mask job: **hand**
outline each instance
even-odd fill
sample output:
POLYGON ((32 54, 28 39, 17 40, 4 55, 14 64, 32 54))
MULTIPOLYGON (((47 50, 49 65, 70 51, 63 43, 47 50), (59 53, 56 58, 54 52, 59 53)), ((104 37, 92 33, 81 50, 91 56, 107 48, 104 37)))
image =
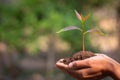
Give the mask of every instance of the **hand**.
POLYGON ((62 70, 63 71, 69 74, 75 78, 79 80, 79 79, 82 80, 96 80, 101 79, 107 76, 110 76, 114 78, 115 79, 120 80, 120 78, 117 76, 119 76, 118 74, 120 73, 120 68, 119 68, 118 67, 118 66, 120 67, 120 66, 116 61, 107 56, 103 54, 98 54, 95 56, 90 58, 84 59, 86 60, 81 60, 72 62, 68 65, 67 65, 63 63, 62 62, 63 59, 59 60, 56 64, 56 66, 62 70), (119 72, 115 72, 118 71, 118 69, 119 69, 119 71, 119 72), (117 70, 116 69, 117 67, 117 70))

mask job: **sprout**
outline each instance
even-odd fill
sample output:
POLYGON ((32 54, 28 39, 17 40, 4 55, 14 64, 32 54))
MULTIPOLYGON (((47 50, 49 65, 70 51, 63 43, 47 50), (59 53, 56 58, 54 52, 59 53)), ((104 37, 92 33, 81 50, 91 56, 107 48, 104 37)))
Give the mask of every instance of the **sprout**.
POLYGON ((105 34, 101 31, 98 29, 92 28, 94 29, 90 29, 86 31, 84 29, 84 24, 89 18, 89 14, 83 17, 75 10, 76 16, 82 23, 82 24, 81 28, 74 26, 72 26, 66 27, 58 31, 57 33, 60 33, 65 31, 74 30, 79 30, 82 34, 82 50, 85 51, 84 38, 85 34, 90 33, 92 33, 104 36, 105 34))

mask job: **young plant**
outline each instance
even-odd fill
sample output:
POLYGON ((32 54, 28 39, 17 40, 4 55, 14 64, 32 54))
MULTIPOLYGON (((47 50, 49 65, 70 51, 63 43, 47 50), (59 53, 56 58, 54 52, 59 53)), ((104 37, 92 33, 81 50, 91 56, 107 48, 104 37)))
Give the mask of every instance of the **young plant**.
POLYGON ((89 15, 83 16, 85 17, 81 16, 75 9, 76 16, 81 22, 82 23, 81 27, 71 26, 66 27, 57 32, 58 33, 71 30, 79 30, 81 32, 82 36, 82 50, 84 53, 85 49, 85 45, 84 38, 87 33, 92 33, 90 32, 95 33, 100 35, 104 35, 104 33, 103 33, 98 29, 92 28, 94 29, 90 29, 86 31, 84 30, 85 24, 85 22, 89 19, 89 15))

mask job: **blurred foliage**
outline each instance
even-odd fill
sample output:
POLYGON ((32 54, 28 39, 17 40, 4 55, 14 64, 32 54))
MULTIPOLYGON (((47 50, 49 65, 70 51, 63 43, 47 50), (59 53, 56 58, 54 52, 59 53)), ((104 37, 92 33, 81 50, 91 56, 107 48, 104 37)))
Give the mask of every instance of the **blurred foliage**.
MULTIPOLYGON (((91 15, 91 17, 86 21, 85 30, 87 30, 95 26, 97 23, 94 19, 92 15, 92 11, 97 8, 107 4, 110 2, 111 4, 113 0, 0 0, 0 42, 6 43, 9 50, 14 52, 15 49, 16 51, 17 49, 18 53, 24 53, 23 51, 29 47, 31 47, 28 49, 32 49, 30 52, 31 54, 40 53, 40 51, 38 47, 35 47, 39 45, 40 44, 36 42, 41 39, 39 38, 42 37, 44 38, 45 35, 45 39, 51 38, 51 34, 53 39, 55 37, 56 38, 61 39, 61 41, 65 41, 70 44, 70 45, 72 49, 68 52, 72 53, 82 50, 81 35, 80 31, 75 30, 61 33, 59 34, 56 33, 57 31, 68 26, 74 26, 81 27, 81 23, 80 22, 76 17, 74 10, 76 10, 81 14, 86 15, 90 13, 91 15), (36 51, 32 51, 34 48, 35 50, 36 51)), ((44 69, 38 70, 38 72, 40 71, 42 75, 47 76, 47 68, 46 64, 52 62, 49 60, 54 60, 53 58, 58 59, 56 58, 64 57, 67 55, 71 56, 70 55, 72 54, 58 54, 54 56, 54 52, 50 49, 52 49, 56 50, 48 43, 45 44, 49 45, 50 50, 49 51, 48 49, 48 54, 41 54, 37 55, 38 56, 33 59, 35 60, 40 59, 44 61, 45 65, 44 69), (49 56, 53 53, 52 57, 51 56, 49 56), (50 52, 51 54, 49 55, 48 55, 50 52), (48 59, 48 58, 52 58, 52 59, 48 59)), ((24 77, 25 77, 29 75, 31 76, 34 73, 30 71, 26 72, 21 72, 16 68, 12 67, 12 70, 11 68, 4 71, 7 76, 8 74, 9 76, 10 72, 14 72, 17 70, 18 73, 25 73, 21 75, 24 77)), ((90 41, 87 34, 86 34, 85 41, 86 50, 94 51, 96 50, 92 48, 90 44, 90 41)), ((50 75, 54 75, 55 76, 53 80, 59 79, 57 76, 58 73, 60 73, 60 71, 54 71, 52 74, 52 71, 48 69, 48 72, 50 72, 50 75)), ((19 55, 19 59, 21 59, 22 61, 23 56, 27 59, 26 57, 32 58, 30 56, 22 55, 22 59, 20 55, 19 55)), ((15 55, 13 61, 13 62, 17 62, 15 65, 19 64, 19 61, 18 63, 15 55)), ((74 80, 67 76, 66 79, 70 80, 74 80)), ((52 38, 53 42, 51 43, 53 43, 58 39, 53 40, 52 38)), ((33 62, 30 60, 29 60, 31 65, 33 62)), ((9 62, 9 58, 5 58, 8 59, 9 62)), ((41 42, 43 41, 38 41, 41 42)), ((64 45, 63 48, 65 47, 64 45)))
MULTIPOLYGON (((75 8, 78 11, 86 14, 87 12, 91 12, 92 14, 92 10, 90 11, 91 8, 96 7, 100 7, 98 6, 105 5, 103 4, 109 1, 107 0, 75 0, 77 1, 71 0, 72 1, 66 0, 18 0, 15 2, 11 0, 11 3, 4 2, 4 0, 2 0, 0 4, 0 41, 2 41, 8 44, 9 48, 17 48, 17 50, 25 49, 24 48, 25 46, 30 43, 34 42, 39 36, 43 35, 56 34, 55 32, 64 27, 69 26, 71 25, 80 26, 80 22, 77 19, 74 12, 75 8)), ((81 37, 79 32, 77 31, 71 31, 73 32, 62 33, 61 36, 63 40, 68 41, 75 50, 80 50, 81 48, 81 37)), ((95 25, 93 22, 93 18, 91 18, 91 19, 87 21, 89 25, 85 25, 89 27, 95 25)), ((86 42, 87 48, 91 48, 88 46, 89 41, 87 38, 85 42, 86 42)))

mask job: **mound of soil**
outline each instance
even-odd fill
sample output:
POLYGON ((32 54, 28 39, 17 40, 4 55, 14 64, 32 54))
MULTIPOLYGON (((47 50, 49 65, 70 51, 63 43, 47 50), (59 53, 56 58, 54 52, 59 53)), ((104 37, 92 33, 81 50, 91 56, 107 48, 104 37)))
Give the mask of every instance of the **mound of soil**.
POLYGON ((74 61, 81 60, 91 57, 95 56, 94 53, 93 53, 89 51, 83 51, 85 52, 82 51, 75 53, 72 57, 68 58, 64 58, 63 63, 68 65, 69 63, 74 61))

